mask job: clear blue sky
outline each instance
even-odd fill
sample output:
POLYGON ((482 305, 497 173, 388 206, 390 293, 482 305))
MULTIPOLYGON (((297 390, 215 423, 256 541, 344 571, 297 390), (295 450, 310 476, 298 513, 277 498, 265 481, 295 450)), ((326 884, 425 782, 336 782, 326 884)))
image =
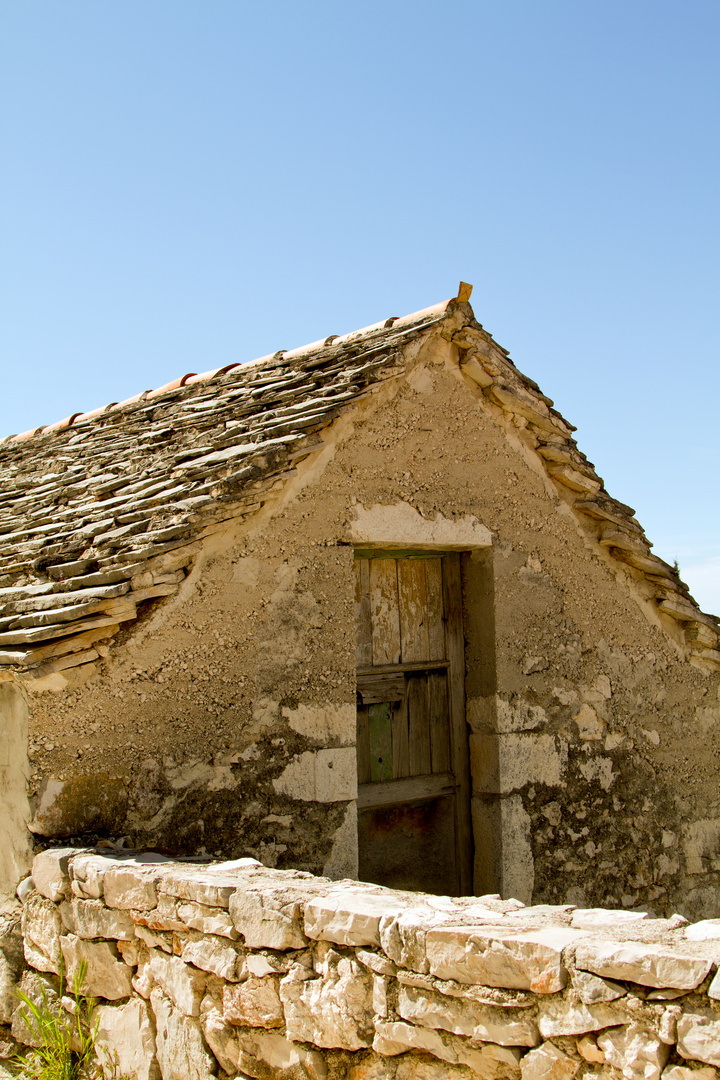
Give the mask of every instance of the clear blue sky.
POLYGON ((454 294, 459 278, 473 282, 475 314, 576 426, 579 445, 595 462, 611 493, 634 506, 658 553, 679 563, 702 606, 720 612, 720 507, 718 497, 720 350, 718 173, 720 162, 720 4, 715 0, 458 0, 453 4, 413 0, 278 0, 271 4, 224 0, 2 0, 0 4, 0 106, 3 126, 0 435, 17 432, 157 386, 183 373, 247 359, 414 310, 454 294))

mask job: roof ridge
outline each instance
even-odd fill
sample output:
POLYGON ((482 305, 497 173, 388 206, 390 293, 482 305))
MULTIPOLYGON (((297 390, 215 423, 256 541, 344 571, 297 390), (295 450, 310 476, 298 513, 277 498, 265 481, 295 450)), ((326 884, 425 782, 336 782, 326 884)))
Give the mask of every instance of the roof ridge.
POLYGON ((379 322, 342 335, 330 335, 289 351, 281 350, 249 361, 232 363, 201 373, 189 372, 157 388, 143 391, 120 402, 112 402, 90 411, 79 411, 49 425, 41 425, 21 433, 0 437, 0 445, 25 441, 37 436, 63 430, 92 420, 98 417, 143 401, 152 400, 187 385, 212 381, 239 367, 246 369, 287 360, 326 348, 353 342, 378 331, 412 325, 431 316, 446 313, 452 304, 469 302, 473 286, 461 281, 457 296, 401 317, 393 316, 379 322))

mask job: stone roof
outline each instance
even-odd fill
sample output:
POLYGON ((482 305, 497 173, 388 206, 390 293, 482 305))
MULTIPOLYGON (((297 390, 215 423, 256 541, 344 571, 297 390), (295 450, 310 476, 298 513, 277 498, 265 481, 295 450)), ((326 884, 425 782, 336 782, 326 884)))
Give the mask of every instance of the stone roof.
POLYGON ((0 671, 14 668, 33 678, 96 660, 108 652, 108 642, 153 604, 177 591, 205 537, 228 520, 252 517, 302 460, 322 445, 318 433, 380 384, 404 371, 403 349, 414 338, 438 331, 458 345, 461 369, 493 410, 533 447, 558 490, 589 534, 637 580, 674 640, 684 642, 688 655, 703 666, 720 667, 717 618, 702 613, 673 568, 655 556, 631 508, 613 500, 572 438, 573 429, 476 320, 468 302, 471 287, 462 286, 458 297, 422 311, 248 363, 185 376, 157 390, 0 441, 0 671))

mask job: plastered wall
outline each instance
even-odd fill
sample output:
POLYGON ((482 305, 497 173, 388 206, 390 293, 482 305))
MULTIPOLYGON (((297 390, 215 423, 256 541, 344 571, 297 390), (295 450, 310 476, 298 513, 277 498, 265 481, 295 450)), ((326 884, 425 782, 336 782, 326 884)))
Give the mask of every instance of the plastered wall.
POLYGON ((678 910, 693 917, 720 916, 720 808, 717 798, 719 679, 691 667, 640 606, 626 573, 584 537, 515 427, 460 373, 454 348, 438 337, 425 343, 406 376, 392 381, 325 432, 326 449, 305 462, 255 519, 209 538, 179 596, 149 616, 83 685, 58 675, 31 690, 30 731, 32 827, 40 845, 61 838, 84 842, 127 835, 133 845, 222 856, 254 855, 267 865, 350 876, 356 873, 352 525, 369 507, 402 505, 428 521, 476 518, 491 534, 492 547, 465 557, 466 692, 473 779, 476 889, 547 901, 678 910))
POLYGON ((32 856, 27 827, 30 815, 27 791, 29 768, 27 753, 28 712, 26 694, 17 680, 10 674, 0 677, 0 833, 2 840, 0 847, 0 906, 8 896, 13 896, 16 883, 28 872, 32 856))

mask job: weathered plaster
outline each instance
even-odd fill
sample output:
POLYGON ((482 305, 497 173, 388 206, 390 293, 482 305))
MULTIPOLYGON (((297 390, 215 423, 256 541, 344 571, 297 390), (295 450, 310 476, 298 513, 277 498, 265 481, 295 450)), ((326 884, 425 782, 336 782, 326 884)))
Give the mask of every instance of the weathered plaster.
POLYGON ((0 675, 0 835, 2 839, 0 850, 0 899, 13 896, 17 882, 28 872, 32 856, 27 829, 30 813, 26 787, 29 776, 29 766, 27 752, 28 708, 26 695, 20 683, 14 678, 0 675))
POLYGON ((392 505, 377 505, 366 508, 361 505, 356 506, 354 518, 351 525, 351 540, 357 544, 370 543, 386 549, 413 547, 419 549, 445 551, 465 551, 480 547, 489 547, 492 543, 492 533, 472 515, 449 521, 441 513, 437 513, 434 520, 427 520, 413 507, 405 502, 398 502, 392 505))

